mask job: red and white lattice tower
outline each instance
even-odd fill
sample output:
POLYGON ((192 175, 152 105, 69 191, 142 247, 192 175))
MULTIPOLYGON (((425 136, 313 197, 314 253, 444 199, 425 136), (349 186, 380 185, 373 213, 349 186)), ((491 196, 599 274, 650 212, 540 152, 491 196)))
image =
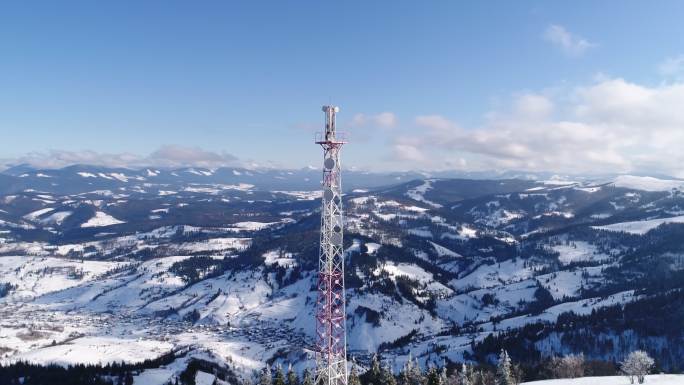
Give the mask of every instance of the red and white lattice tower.
POLYGON ((341 134, 336 132, 336 115, 340 107, 330 106, 322 106, 326 118, 325 131, 317 136, 316 143, 322 145, 324 158, 320 243, 318 289, 316 312, 316 332, 317 336, 316 355, 316 385, 347 385, 345 308, 343 232, 343 223, 341 199, 341 180, 340 151, 344 141, 341 134))

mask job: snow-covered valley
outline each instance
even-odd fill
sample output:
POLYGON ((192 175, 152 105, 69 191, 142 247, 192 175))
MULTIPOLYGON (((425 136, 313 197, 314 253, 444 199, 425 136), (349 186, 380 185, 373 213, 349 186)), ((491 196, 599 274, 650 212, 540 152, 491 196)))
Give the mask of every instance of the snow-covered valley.
MULTIPOLYGON (((679 320, 675 311, 669 319, 647 309, 665 312, 682 302, 684 261, 682 212, 684 196, 676 184, 632 177, 608 183, 588 182, 549 183, 517 180, 491 181, 432 179, 350 192, 344 198, 348 337, 349 354, 365 365, 376 351, 392 368, 401 369, 410 353, 425 368, 447 362, 493 362, 499 346, 518 343, 526 349, 514 353, 517 360, 582 352, 589 358, 616 362, 638 346, 656 352, 661 367, 670 369, 684 358, 683 335, 667 323, 679 320), (630 314, 635 322, 623 322, 623 314, 630 314)), ((201 183, 201 178, 212 178, 211 170, 195 170, 186 186, 151 183, 152 176, 92 170, 73 176, 89 182, 98 178, 121 186, 71 194, 28 189, 0 196, 0 363, 26 361, 41 364, 139 362, 174 353, 174 363, 141 372, 139 383, 164 383, 177 375, 194 356, 217 363, 246 378, 267 364, 293 365, 299 373, 312 365, 318 213, 316 190, 273 190, 238 178, 227 184, 201 183)))

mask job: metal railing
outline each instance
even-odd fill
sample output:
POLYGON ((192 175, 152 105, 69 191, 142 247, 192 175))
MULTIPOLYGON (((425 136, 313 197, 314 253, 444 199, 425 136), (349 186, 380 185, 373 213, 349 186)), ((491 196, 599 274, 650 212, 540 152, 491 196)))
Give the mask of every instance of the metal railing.
MULTIPOLYGON (((336 132, 335 137, 335 139, 331 141, 333 142, 338 143, 347 143, 348 141, 348 136, 347 132, 336 132)), ((319 131, 321 132, 316 132, 314 142, 318 143, 322 142, 326 142, 325 136, 325 132, 319 131)))

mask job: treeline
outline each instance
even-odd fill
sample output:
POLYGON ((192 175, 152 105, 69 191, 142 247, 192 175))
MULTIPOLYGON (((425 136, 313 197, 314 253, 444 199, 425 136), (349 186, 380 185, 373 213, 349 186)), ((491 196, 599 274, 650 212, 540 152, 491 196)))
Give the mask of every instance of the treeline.
POLYGON ((617 359, 629 352, 635 346, 644 347, 654 356, 661 367, 673 371, 682 370, 681 358, 684 353, 684 313, 684 290, 676 290, 665 294, 645 298, 622 305, 619 304, 592 310, 591 314, 581 315, 571 312, 566 312, 559 315, 555 324, 540 322, 526 325, 522 328, 489 335, 479 342, 471 344, 473 353, 470 358, 477 361, 484 361, 502 347, 508 350, 514 359, 530 364, 534 364, 543 361, 543 353, 537 346, 539 342, 557 336, 563 348, 575 352, 583 352, 589 356, 598 357, 613 357, 617 359))
POLYGON ((133 364, 123 363, 110 363, 106 365, 85 365, 81 364, 64 366, 52 364, 46 366, 25 362, 18 362, 8 365, 0 365, 0 385, 133 385, 133 376, 147 369, 155 368, 172 363, 175 359, 182 357, 185 353, 171 352, 157 358, 133 364))
POLYGON ((17 286, 10 283, 4 282, 0 282, 0 298, 4 297, 9 294, 12 290, 16 289, 17 286))
MULTIPOLYGON (((575 378, 590 376, 606 376, 623 375, 642 384, 646 375, 658 370, 654 361, 645 351, 633 351, 621 362, 617 363, 595 360, 586 360, 582 354, 551 357, 535 367, 525 366, 514 361, 505 349, 501 349, 494 359, 495 365, 482 364, 477 365, 449 362, 440 368, 433 366, 424 369, 409 355, 405 363, 399 372, 395 372, 387 363, 383 365, 377 355, 373 355, 367 371, 359 372, 359 366, 353 361, 348 378, 348 385, 517 385, 524 381, 552 379, 575 378)), ((301 380, 290 366, 286 372, 281 366, 264 368, 254 381, 258 385, 315 385, 315 374, 305 370, 301 380)), ((242 385, 253 385, 253 379, 247 379, 242 385)))
POLYGON ((251 247, 234 257, 225 257, 222 259, 218 259, 207 256, 195 256, 176 262, 170 266, 169 271, 178 276, 189 286, 201 280, 217 277, 228 271, 238 270, 238 269, 257 266, 263 263, 263 253, 255 252, 256 247, 251 247))
MULTIPOLYGON (((535 379, 566 378, 582 377, 589 374, 598 375, 615 375, 618 369, 615 365, 585 361, 583 356, 579 355, 575 356, 557 357, 549 360, 544 367, 538 369, 539 373, 531 374, 528 368, 514 362, 505 350, 500 350, 495 365, 477 365, 459 364, 451 362, 440 368, 433 366, 424 369, 413 359, 409 356, 399 372, 395 372, 387 363, 383 365, 377 355, 373 356, 367 371, 360 372, 358 365, 353 362, 348 378, 348 385, 517 385, 524 381, 535 379)), ((315 374, 305 370, 301 379, 290 367, 285 372, 281 365, 274 368, 268 367, 263 369, 255 381, 257 385, 315 385, 315 374)), ((246 380, 243 385, 252 385, 252 380, 246 380)))
MULTIPOLYGON (((583 354, 551 357, 534 366, 516 363, 505 349, 501 349, 496 357, 494 365, 485 364, 471 365, 447 361, 441 368, 433 366, 424 369, 409 355, 399 372, 395 372, 387 363, 383 365, 377 354, 372 357, 367 370, 362 372, 354 360, 348 375, 348 385, 517 385, 524 381, 591 376, 611 376, 621 374, 643 383, 644 376, 658 369, 654 361, 645 351, 632 351, 623 362, 618 363, 596 360, 586 360, 583 354)), ((134 375, 138 375, 144 370, 167 365, 180 357, 170 353, 153 360, 147 360, 138 364, 113 363, 105 366, 79 365, 65 367, 57 365, 43 366, 22 362, 0 367, 0 385, 134 385, 134 375)), ((316 385, 315 373, 307 369, 299 376, 290 365, 286 371, 281 365, 268 366, 250 378, 238 378, 230 368, 215 362, 194 358, 189 360, 185 369, 172 376, 166 385, 196 385, 195 379, 199 371, 213 375, 215 379, 214 384, 259 385, 316 385)))

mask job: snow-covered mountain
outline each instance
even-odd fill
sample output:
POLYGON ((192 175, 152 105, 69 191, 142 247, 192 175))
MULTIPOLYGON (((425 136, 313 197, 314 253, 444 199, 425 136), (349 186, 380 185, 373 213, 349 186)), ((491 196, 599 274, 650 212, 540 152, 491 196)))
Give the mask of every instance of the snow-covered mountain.
MULTIPOLYGON (((0 356, 4 362, 73 363, 136 362, 178 351, 175 362, 140 374, 169 379, 194 356, 212 360, 246 377, 266 363, 292 363, 299 371, 311 364, 318 239, 318 171, 256 173, 248 170, 109 170, 81 166, 54 171, 8 170, 0 199, 0 356), (280 181, 297 178, 295 185, 280 181)), ((618 360, 637 347, 650 351, 662 368, 672 368, 684 358, 683 309, 684 297, 684 181, 628 176, 599 181, 505 179, 489 180, 428 178, 407 175, 359 177, 346 194, 347 316, 349 352, 362 363, 376 351, 398 369, 410 353, 424 365, 455 361, 491 361, 504 345, 517 361, 533 362, 549 355, 582 352, 591 359, 618 360)))
MULTIPOLYGON (((37 169, 24 165, 19 165, 0 172, 0 193, 11 193, 30 189, 59 194, 74 194, 100 190, 125 191, 143 190, 149 192, 173 191, 194 186, 210 188, 221 188, 221 186, 254 186, 263 190, 312 190, 320 187, 320 169, 312 167, 288 170, 262 168, 258 169, 233 168, 225 167, 212 169, 195 167, 171 169, 145 168, 141 169, 111 168, 97 166, 77 165, 56 169, 37 169)), ((412 172, 374 173, 363 171, 345 170, 345 189, 366 188, 407 182, 425 176, 421 173, 412 172)))

